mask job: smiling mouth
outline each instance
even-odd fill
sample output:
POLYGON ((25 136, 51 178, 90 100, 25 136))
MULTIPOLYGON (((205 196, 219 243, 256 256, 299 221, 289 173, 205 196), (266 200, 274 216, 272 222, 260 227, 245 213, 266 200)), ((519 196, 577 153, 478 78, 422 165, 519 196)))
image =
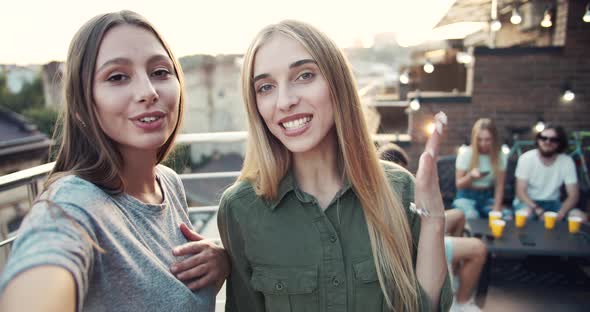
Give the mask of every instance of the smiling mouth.
POLYGON ((145 117, 138 119, 140 122, 145 123, 147 124, 152 123, 162 118, 163 117, 150 116, 152 117, 145 117))
POLYGON ((311 121, 312 117, 311 116, 307 116, 301 118, 281 123, 281 125, 284 129, 289 130, 295 130, 303 127, 309 123, 311 121))

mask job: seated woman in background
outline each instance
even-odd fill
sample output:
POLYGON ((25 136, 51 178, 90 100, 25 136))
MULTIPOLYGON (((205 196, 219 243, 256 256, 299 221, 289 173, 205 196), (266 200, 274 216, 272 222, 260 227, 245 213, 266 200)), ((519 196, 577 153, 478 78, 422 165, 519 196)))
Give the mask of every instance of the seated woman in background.
POLYGON ((502 204, 504 193, 505 172, 507 163, 506 155, 502 152, 495 124, 490 118, 482 118, 477 120, 472 129, 470 146, 460 148, 456 160, 456 181, 457 193, 452 205, 456 208, 462 210, 466 218, 487 218, 490 211, 498 211, 508 213, 508 210, 502 211, 502 204))
POLYGON ((187 244, 186 236, 194 241, 196 235, 187 227, 190 223, 183 184, 175 172, 160 164, 170 152, 179 129, 184 109, 183 77, 179 64, 163 39, 149 22, 134 12, 122 11, 97 16, 84 24, 74 37, 70 45, 63 84, 65 88, 65 110, 61 127, 61 143, 56 162, 42 193, 23 222, 0 280, 0 311, 214 311, 215 296, 229 270, 227 255, 222 248, 206 242, 200 245, 209 256, 201 279, 194 279, 184 283, 172 275, 170 267, 178 260, 172 250, 178 245, 187 244))

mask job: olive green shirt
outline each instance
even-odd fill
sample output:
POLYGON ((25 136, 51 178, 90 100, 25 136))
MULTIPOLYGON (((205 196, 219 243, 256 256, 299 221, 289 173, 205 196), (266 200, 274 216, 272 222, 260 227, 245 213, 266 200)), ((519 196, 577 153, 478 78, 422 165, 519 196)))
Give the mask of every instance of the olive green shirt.
MULTIPOLYGON (((366 220, 358 198, 348 182, 325 210, 321 209, 315 198, 299 189, 292 174, 287 174, 280 184, 277 199, 269 201, 257 196, 251 184, 243 181, 231 187, 223 194, 219 209, 218 220, 221 239, 231 258, 232 268, 227 285, 226 311, 316 311, 329 312, 360 311, 364 312, 389 311, 379 284, 371 248, 366 220)), ((396 195, 401 196, 407 215, 414 242, 413 255, 415 266, 420 227, 420 217, 407 208, 413 199, 414 187, 413 180, 407 172, 387 165, 386 173, 396 195)), ((448 311, 452 302, 452 293, 447 273, 440 295, 440 311, 448 311)), ((421 311, 431 311, 431 304, 424 290, 419 286, 421 311)))

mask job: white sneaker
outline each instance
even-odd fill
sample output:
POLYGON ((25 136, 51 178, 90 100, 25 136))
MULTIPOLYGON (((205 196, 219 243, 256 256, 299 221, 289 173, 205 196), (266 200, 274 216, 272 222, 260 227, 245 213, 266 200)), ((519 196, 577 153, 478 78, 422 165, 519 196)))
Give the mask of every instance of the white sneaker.
POLYGON ((454 298, 450 311, 455 312, 481 312, 481 310, 475 303, 472 299, 464 303, 458 303, 454 298))

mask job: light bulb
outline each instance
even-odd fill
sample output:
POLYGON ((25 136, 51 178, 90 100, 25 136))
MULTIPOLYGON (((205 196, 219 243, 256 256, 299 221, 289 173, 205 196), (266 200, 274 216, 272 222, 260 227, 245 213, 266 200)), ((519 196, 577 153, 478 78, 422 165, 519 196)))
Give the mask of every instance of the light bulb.
POLYGON ((582 19, 583 19, 584 22, 589 23, 590 21, 590 3, 589 3, 586 8, 586 11, 582 19))
POLYGON ((409 75, 407 71, 405 71, 400 75, 399 79, 400 83, 404 84, 408 84, 409 82, 409 75))
POLYGON ((568 89, 566 90, 565 90, 562 96, 562 99, 566 102, 571 102, 575 97, 575 93, 572 91, 568 89))
POLYGON ((548 28, 552 26, 551 16, 549 12, 549 10, 546 10, 544 14, 543 20, 541 22, 541 26, 545 28, 548 28))
POLYGON ((490 26, 492 31, 495 32, 499 31, 501 29, 502 25, 500 21, 496 19, 492 21, 490 26))
POLYGON ((517 9, 513 9, 512 14, 510 20, 511 23, 515 25, 519 24, 522 22, 522 18, 517 9))
POLYGON ((534 128, 536 132, 541 132, 545 129, 545 125, 543 121, 539 121, 535 124, 534 128))
POLYGON ((426 130, 428 134, 432 134, 435 130, 435 124, 432 122, 431 122, 427 124, 426 129, 426 130))
POLYGON ((418 111, 419 110, 421 106, 420 102, 418 98, 415 98, 410 101, 410 106, 411 110, 416 111, 418 111))
POLYGON ((431 73, 434 71, 434 65, 428 61, 424 64, 423 69, 425 72, 430 74, 431 73))
POLYGON ((501 148, 502 152, 503 153, 507 155, 508 153, 509 155, 510 149, 506 144, 503 144, 501 148))
POLYGON ((472 62, 473 58, 469 53, 463 52, 458 52, 456 56, 456 59, 458 63, 465 64, 469 64, 472 62))

